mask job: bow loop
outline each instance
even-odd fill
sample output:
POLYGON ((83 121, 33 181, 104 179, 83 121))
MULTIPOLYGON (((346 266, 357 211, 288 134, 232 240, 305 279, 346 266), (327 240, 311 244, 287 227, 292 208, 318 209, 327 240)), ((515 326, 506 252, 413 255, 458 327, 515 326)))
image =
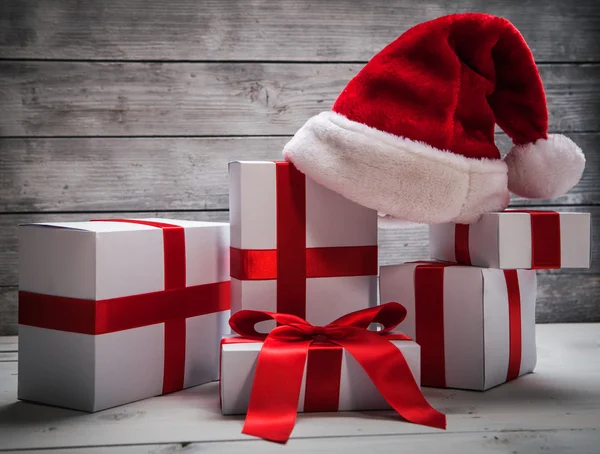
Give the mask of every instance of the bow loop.
MULTIPOLYGON (((281 326, 296 327, 297 338, 301 339, 330 337, 334 338, 343 337, 348 328, 359 328, 365 330, 373 323, 378 323, 384 327, 378 334, 383 334, 389 332, 399 325, 405 318, 407 313, 405 308, 400 303, 391 302, 381 305, 354 312, 343 316, 325 326, 314 326, 295 315, 252 310, 244 310, 236 312, 230 319, 229 323, 233 331, 244 337, 255 340, 264 340, 269 336, 280 336, 284 331, 271 331, 271 333, 261 333, 256 330, 255 325, 263 321, 274 320, 281 326)), ((286 335, 292 335, 294 331, 285 330, 286 335)))
MULTIPOLYGON (((246 338, 254 340, 265 340, 270 333, 261 333, 257 331, 255 325, 258 323, 269 320, 274 320, 280 325, 305 329, 313 326, 299 317, 290 314, 276 313, 264 311, 248 310, 243 310, 235 313, 230 317, 229 324, 233 331, 246 338)), ((291 332, 286 331, 289 335, 291 332)))
POLYGON ((339 327, 350 326, 367 330, 370 325, 374 323, 380 324, 383 328, 378 334, 388 333, 398 326, 405 318, 407 314, 406 309, 400 304, 395 302, 388 302, 388 303, 347 314, 337 319, 328 325, 328 327, 339 327))

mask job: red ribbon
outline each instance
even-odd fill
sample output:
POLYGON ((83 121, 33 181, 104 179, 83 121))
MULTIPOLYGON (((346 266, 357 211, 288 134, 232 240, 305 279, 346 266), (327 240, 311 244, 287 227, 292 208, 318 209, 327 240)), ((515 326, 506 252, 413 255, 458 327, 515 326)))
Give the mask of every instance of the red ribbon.
POLYGON ((421 347, 421 382, 423 386, 446 387, 445 372, 444 331, 444 267, 453 265, 433 264, 416 265, 414 276, 415 300, 415 340, 421 347))
POLYGON ((520 371, 522 346, 521 317, 521 311, 520 290, 518 278, 518 274, 516 270, 504 270, 504 274, 507 287, 509 315, 509 362, 507 372, 507 381, 515 379, 519 376, 520 371))
MULTIPOLYGON (((231 328, 245 338, 264 341, 258 359, 243 433, 282 443, 287 441, 294 427, 305 364, 310 351, 317 349, 322 356, 309 361, 309 366, 318 369, 310 380, 307 373, 307 387, 309 380, 318 385, 317 381, 334 370, 327 360, 336 355, 333 349, 323 348, 326 343, 345 349, 355 358, 393 409, 410 422, 440 428, 446 428, 446 417, 427 403, 418 386, 402 353, 391 343, 386 335, 406 317, 406 310, 399 303, 389 303, 348 314, 323 327, 312 325, 295 315, 268 312, 244 310, 235 313, 230 320, 231 328), (267 334, 257 332, 254 324, 270 319, 275 320, 279 325, 267 334), (376 332, 366 330, 371 323, 381 323, 383 331, 376 332)), ((335 382, 330 380, 326 387, 332 387, 335 382)), ((311 394, 316 393, 314 385, 311 394)), ((400 338, 408 340, 403 334, 400 338)))
POLYGON ((520 210, 511 210, 507 212, 526 213, 530 215, 531 227, 532 261, 531 269, 559 269, 561 266, 561 260, 560 213, 552 211, 520 210))
MULTIPOLYGON (((343 349, 338 345, 322 341, 315 341, 308 350, 305 390, 304 412, 325 412, 338 410, 343 349)), ((238 343, 259 342, 255 340, 237 337, 222 339, 221 345, 238 343)), ((385 337, 391 340, 405 340, 407 336, 399 334, 392 334, 385 337)))
POLYGON ((183 389, 185 366, 186 318, 227 310, 230 306, 230 282, 222 282, 196 286, 186 287, 185 237, 183 227, 159 222, 121 219, 105 221, 134 223, 161 228, 163 234, 165 286, 164 291, 108 299, 96 301, 39 294, 23 291, 19 292, 19 323, 43 328, 94 335, 108 333, 161 323, 165 324, 164 339, 164 361, 163 394, 183 389))
MULTIPOLYGON (((163 234, 164 264, 164 273, 165 291, 186 287, 186 263, 185 232, 183 227, 171 224, 151 221, 124 219, 113 219, 107 221, 112 222, 133 223, 160 228, 163 234)), ((164 320, 164 359, 163 394, 183 389, 184 383, 186 340, 186 322, 184 318, 173 318, 164 320)))
MULTIPOLYGON (((309 248, 305 250, 306 278, 354 276, 373 275, 377 274, 377 246, 349 246, 347 247, 331 247, 309 248)), ((234 248, 230 248, 231 268, 231 276, 239 280, 274 280, 278 278, 278 250, 246 250, 234 248)))
POLYGON ((277 206, 277 274, 278 278, 277 293, 277 312, 293 314, 306 319, 306 206, 305 189, 305 176, 293 166, 285 162, 276 162, 277 206))
POLYGON ((462 264, 467 265, 471 265, 470 251, 469 246, 469 224, 455 224, 455 256, 456 262, 462 264))
MULTIPOLYGON (((446 387, 444 335, 444 268, 448 266, 454 266, 458 264, 447 262, 421 261, 415 269, 414 279, 415 293, 415 340, 421 347, 421 386, 446 387)), ((507 381, 517 378, 520 370, 522 345, 521 328, 520 291, 517 270, 503 270, 507 287, 509 316, 509 359, 507 369, 507 381)))
POLYGON ((333 247, 306 248, 306 199, 305 176, 289 162, 276 162, 277 226, 277 250, 245 250, 234 248, 230 249, 231 264, 230 275, 239 280, 277 280, 277 312, 291 314, 306 319, 306 278, 378 275, 377 246, 333 247))
MULTIPOLYGON (((530 215, 531 229, 532 260, 531 269, 557 269, 561 267, 560 216, 558 212, 550 211, 524 210, 509 210, 505 213, 525 213, 530 215)), ((469 225, 463 224, 455 224, 455 258, 457 263, 467 265, 471 265, 471 261, 469 251, 469 225)))

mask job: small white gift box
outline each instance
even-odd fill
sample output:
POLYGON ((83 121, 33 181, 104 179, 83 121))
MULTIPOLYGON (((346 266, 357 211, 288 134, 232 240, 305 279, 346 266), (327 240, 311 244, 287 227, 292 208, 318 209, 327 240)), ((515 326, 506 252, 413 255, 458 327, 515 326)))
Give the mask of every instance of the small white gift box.
POLYGON ((232 313, 245 308, 294 314, 316 325, 324 325, 344 314, 375 305, 377 290, 377 213, 352 202, 318 184, 298 171, 288 162, 231 162, 229 168, 230 189, 232 313))
POLYGON ((535 328, 536 272, 532 270, 499 270, 432 262, 418 262, 380 267, 380 294, 382 303, 393 301, 401 303, 407 310, 407 317, 398 327, 421 346, 421 384, 425 386, 485 390, 533 371, 536 361, 535 328))
POLYGON ((514 211, 510 211, 484 214, 477 223, 467 225, 450 223, 446 224, 431 225, 429 229, 430 255, 433 259, 456 262, 461 264, 503 269, 546 269, 569 268, 589 268, 591 252, 591 226, 589 213, 530 211, 514 211))

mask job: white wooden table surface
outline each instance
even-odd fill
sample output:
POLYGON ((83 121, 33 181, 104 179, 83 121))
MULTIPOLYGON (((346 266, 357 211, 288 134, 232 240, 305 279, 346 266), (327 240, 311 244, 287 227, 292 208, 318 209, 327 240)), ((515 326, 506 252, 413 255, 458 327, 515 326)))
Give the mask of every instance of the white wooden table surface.
POLYGON ((424 389, 425 395, 434 406, 448 415, 448 430, 444 432, 403 422, 390 412, 367 412, 312 414, 300 415, 291 439, 286 446, 269 443, 240 434, 243 417, 224 417, 220 415, 217 387, 214 383, 92 414, 20 402, 16 398, 17 374, 17 338, 0 338, 0 452, 27 452, 111 454, 219 452, 224 453, 348 453, 510 453, 600 453, 600 324, 565 324, 561 325, 538 325, 538 365, 535 373, 483 393, 452 390, 424 389))

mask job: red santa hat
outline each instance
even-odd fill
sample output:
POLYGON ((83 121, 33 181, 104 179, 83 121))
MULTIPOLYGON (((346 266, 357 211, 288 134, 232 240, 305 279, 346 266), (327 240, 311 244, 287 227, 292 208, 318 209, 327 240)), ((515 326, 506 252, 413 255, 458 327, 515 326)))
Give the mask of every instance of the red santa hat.
POLYGON ((586 161, 579 147, 564 135, 548 134, 548 114, 543 86, 531 52, 518 30, 505 19, 484 14, 470 13, 446 16, 413 27, 376 55, 349 83, 336 100, 331 111, 323 112, 309 120, 283 149, 284 156, 303 172, 321 184, 360 204, 402 220, 427 223, 455 222, 468 223, 476 221, 484 212, 503 210, 509 202, 509 191, 526 198, 550 198, 565 193, 579 181, 586 161), (503 161, 494 141, 495 124, 499 125, 514 142, 514 146, 503 161))

